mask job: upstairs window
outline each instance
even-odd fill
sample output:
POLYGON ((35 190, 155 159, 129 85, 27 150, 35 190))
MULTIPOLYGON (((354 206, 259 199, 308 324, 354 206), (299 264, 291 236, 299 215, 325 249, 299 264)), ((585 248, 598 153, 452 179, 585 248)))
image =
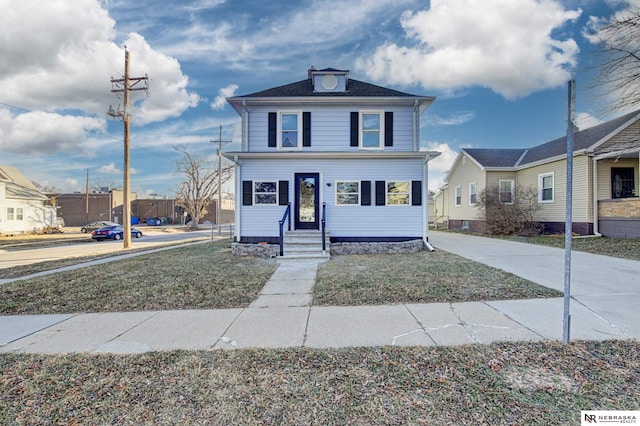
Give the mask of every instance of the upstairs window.
POLYGON ((356 181, 336 181, 336 205, 360 205, 360 182, 356 181))
POLYGON ((280 123, 278 141, 278 148, 301 148, 301 143, 300 130, 302 127, 301 118, 301 114, 297 112, 282 112, 280 115, 280 123))
POLYGON ((382 134, 383 136, 383 116, 381 112, 362 112, 360 120, 361 124, 360 147, 364 149, 381 149, 383 145, 382 134))
POLYGON ((539 202, 544 203, 549 203, 554 201, 554 189, 553 191, 554 183, 554 173, 548 173, 539 175, 539 202))
POLYGON ((272 112, 268 113, 268 147, 289 150, 299 150, 303 147, 311 147, 311 112, 289 111, 282 111, 280 112, 272 112))
POLYGON ((514 197, 514 180, 499 180, 499 202, 503 204, 512 204, 514 197))

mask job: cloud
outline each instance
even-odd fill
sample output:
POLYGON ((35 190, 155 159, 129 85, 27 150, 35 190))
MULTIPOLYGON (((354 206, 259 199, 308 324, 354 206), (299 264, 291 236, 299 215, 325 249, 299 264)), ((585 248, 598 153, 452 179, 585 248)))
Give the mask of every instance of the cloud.
MULTIPOLYGON (((3 103, 31 111, 45 111, 71 117, 81 123, 88 116, 103 118, 109 105, 121 103, 111 91, 111 77, 120 78, 124 72, 124 49, 115 42, 115 22, 97 0, 76 0, 72 2, 63 2, 40 0, 26 0, 20 1, 0 0, 0 74, 3 103)), ((145 124, 177 116, 198 103, 199 96, 187 90, 188 79, 182 72, 177 60, 151 48, 141 35, 131 32, 125 42, 131 53, 131 76, 140 76, 149 73, 150 97, 136 91, 132 95, 132 123, 145 124)), ((56 139, 50 130, 40 144, 47 153, 68 149, 79 142, 80 131, 72 132, 72 138, 64 142, 62 136, 71 131, 65 128, 70 123, 59 119, 57 129, 61 136, 56 139)), ((28 129, 17 121, 11 127, 23 129, 21 137, 29 140, 29 146, 34 147, 33 140, 40 135, 42 125, 34 128, 34 134, 27 135, 28 129)), ((18 115, 15 120, 25 120, 29 116, 18 115)), ((14 140, 6 142, 12 146, 19 143, 14 140)))
POLYGON ((56 113, 40 112, 28 112, 13 116, 8 109, 0 109, 0 151, 22 154, 50 154, 58 152, 70 152, 77 151, 86 138, 87 132, 104 129, 104 120, 89 117, 61 115, 56 113))
POLYGON ((588 113, 583 112, 583 113, 577 113, 575 122, 578 128, 582 130, 595 126, 604 122, 604 121, 588 113))
POLYGON ((445 117, 437 115, 432 115, 430 114, 426 122, 426 126, 451 126, 460 125, 472 120, 476 117, 474 112, 461 112, 456 114, 445 117))
POLYGON ((116 164, 112 162, 99 168, 98 172, 102 173, 107 174, 122 174, 123 172, 114 165, 116 164))
POLYGON ((215 99, 210 105, 213 110, 222 110, 227 105, 226 98, 234 96, 239 87, 237 84, 231 84, 223 88, 218 91, 218 95, 215 99))
POLYGON ((434 141, 430 141, 426 143, 426 149, 432 151, 436 151, 441 153, 441 155, 430 161, 428 165, 429 171, 429 189, 436 191, 444 182, 446 175, 453 163, 458 153, 454 150, 446 143, 434 141))
POLYGON ((378 47, 372 55, 357 60, 356 67, 375 80, 398 84, 420 84, 426 88, 447 90, 478 86, 486 87, 508 99, 515 99, 543 89, 556 87, 565 83, 570 77, 570 71, 576 64, 579 48, 573 39, 560 40, 553 38, 552 33, 561 28, 566 22, 579 18, 581 10, 567 11, 556 1, 523 0, 516 2, 509 0, 431 0, 431 9, 414 12, 405 12, 401 18, 401 24, 408 38, 414 41, 413 46, 401 46, 390 41, 378 47))

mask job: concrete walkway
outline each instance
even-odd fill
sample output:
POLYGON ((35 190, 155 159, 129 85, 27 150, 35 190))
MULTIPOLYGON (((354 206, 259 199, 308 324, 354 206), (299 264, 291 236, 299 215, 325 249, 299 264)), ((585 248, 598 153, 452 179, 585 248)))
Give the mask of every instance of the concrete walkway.
MULTIPOLYGON (((70 352, 127 353, 181 349, 214 349, 308 347, 316 348, 397 345, 454 345, 500 341, 535 341, 545 339, 562 340, 562 298, 458 303, 408 304, 385 306, 329 307, 310 306, 318 261, 282 261, 256 300, 247 308, 215 310, 193 310, 63 315, 0 316, 0 352, 66 353, 70 352)), ((572 304, 572 339, 617 339, 640 338, 640 314, 636 307, 640 301, 639 281, 640 263, 574 252, 573 266, 576 292, 572 304)), ((541 284, 562 289, 564 250, 458 234, 433 232, 429 240, 434 246, 514 273, 541 284)))

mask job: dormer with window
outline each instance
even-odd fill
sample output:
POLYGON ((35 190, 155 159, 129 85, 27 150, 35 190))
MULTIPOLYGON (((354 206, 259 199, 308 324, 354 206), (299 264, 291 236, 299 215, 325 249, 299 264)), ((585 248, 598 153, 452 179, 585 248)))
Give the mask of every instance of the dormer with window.
POLYGON ((340 70, 329 68, 318 71, 312 68, 308 71, 312 80, 313 88, 314 92, 319 93, 325 93, 346 92, 348 85, 348 70, 340 70))

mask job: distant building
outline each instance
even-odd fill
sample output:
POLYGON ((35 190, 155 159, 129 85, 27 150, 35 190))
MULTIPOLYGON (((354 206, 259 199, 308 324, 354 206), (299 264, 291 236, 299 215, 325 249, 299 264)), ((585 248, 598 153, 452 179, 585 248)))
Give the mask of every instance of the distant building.
POLYGON ((39 191, 33 183, 14 167, 4 165, 0 165, 0 235, 19 233, 41 232, 49 227, 54 227, 56 219, 56 209, 51 205, 49 197, 39 191))

